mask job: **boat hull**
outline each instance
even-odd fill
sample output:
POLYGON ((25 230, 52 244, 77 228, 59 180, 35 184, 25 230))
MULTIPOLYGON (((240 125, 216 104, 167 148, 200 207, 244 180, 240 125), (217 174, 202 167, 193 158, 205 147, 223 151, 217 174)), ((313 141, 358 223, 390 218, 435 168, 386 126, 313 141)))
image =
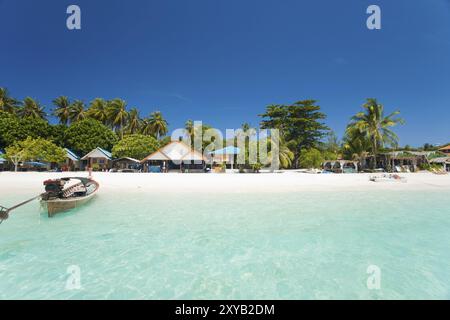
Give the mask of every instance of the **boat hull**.
POLYGON ((41 203, 48 213, 48 217, 52 217, 59 213, 66 212, 81 206, 85 204, 91 200, 96 194, 99 188, 99 184, 95 182, 95 186, 96 186, 94 191, 88 195, 81 197, 63 199, 45 200, 41 200, 41 203))

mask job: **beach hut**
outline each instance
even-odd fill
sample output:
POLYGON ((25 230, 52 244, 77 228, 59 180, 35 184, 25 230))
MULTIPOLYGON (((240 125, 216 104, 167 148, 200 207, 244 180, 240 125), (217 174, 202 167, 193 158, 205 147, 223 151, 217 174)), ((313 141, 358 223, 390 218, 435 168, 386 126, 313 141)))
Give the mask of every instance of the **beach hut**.
POLYGON ((98 170, 102 171, 107 170, 111 168, 112 160, 112 154, 109 152, 99 147, 97 147, 82 158, 81 159, 88 168, 93 168, 94 170, 98 170))
POLYGON ((80 171, 81 169, 81 162, 79 156, 77 156, 74 152, 69 149, 65 148, 66 154, 66 159, 64 163, 63 165, 62 163, 62 170, 65 171, 80 171))
POLYGON ((140 161, 136 159, 128 157, 123 157, 118 159, 114 159, 112 162, 113 170, 115 172, 136 172, 140 170, 140 161))
POLYGON ((145 158, 141 162, 144 166, 144 170, 147 172, 167 172, 171 171, 184 172, 203 172, 205 168, 205 159, 202 154, 181 141, 174 141, 156 151, 145 158))
POLYGON ((439 151, 446 154, 450 154, 450 145, 448 145, 444 147, 439 149, 439 151))

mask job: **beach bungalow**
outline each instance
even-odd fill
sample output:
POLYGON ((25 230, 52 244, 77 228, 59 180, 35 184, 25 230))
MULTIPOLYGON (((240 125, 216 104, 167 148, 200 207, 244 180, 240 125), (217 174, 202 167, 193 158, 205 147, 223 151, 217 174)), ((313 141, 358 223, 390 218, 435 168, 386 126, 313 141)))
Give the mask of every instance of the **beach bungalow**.
POLYGON ((80 171, 81 169, 81 162, 79 156, 78 156, 72 151, 66 148, 65 147, 66 155, 66 159, 64 163, 63 163, 61 167, 62 171, 80 171))
POLYGON ((122 157, 124 158, 114 159, 112 162, 112 167, 114 172, 136 172, 140 170, 141 165, 139 160, 133 158, 127 157, 122 157))
POLYGON ((208 153, 210 163, 212 168, 218 164, 225 164, 226 168, 233 169, 236 162, 236 158, 240 153, 240 149, 236 147, 232 146, 228 146, 222 149, 212 151, 208 153))
POLYGON ((88 168, 90 167, 94 170, 98 170, 102 171, 110 169, 112 164, 112 154, 109 152, 99 147, 97 147, 82 158, 80 159, 83 161, 83 165, 88 168))
POLYGON ((450 145, 448 145, 444 147, 439 149, 439 151, 446 154, 450 154, 450 145))
POLYGON ((206 159, 204 158, 202 154, 181 141, 174 141, 156 151, 145 158, 140 162, 143 164, 145 172, 191 172, 204 172, 206 159))

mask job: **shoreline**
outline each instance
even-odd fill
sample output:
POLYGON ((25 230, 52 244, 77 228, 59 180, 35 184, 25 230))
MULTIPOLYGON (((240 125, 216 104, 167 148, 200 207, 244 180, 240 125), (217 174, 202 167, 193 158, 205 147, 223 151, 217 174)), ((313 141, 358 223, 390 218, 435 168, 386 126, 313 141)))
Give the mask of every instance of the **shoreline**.
MULTIPOLYGON (((407 182, 369 182, 369 177, 375 175, 366 173, 350 174, 310 174, 293 171, 287 171, 279 173, 241 174, 193 174, 169 173, 165 174, 139 173, 110 173, 96 172, 92 175, 101 185, 100 192, 121 192, 125 194, 139 192, 165 193, 284 193, 309 191, 314 192, 367 191, 381 190, 400 191, 421 190, 425 191, 450 190, 450 175, 437 175, 426 172, 400 174, 407 178, 407 182)), ((87 177, 88 172, 66 172, 62 173, 42 172, 0 172, 0 197, 22 194, 32 194, 43 192, 42 182, 47 179, 74 176, 87 177)))

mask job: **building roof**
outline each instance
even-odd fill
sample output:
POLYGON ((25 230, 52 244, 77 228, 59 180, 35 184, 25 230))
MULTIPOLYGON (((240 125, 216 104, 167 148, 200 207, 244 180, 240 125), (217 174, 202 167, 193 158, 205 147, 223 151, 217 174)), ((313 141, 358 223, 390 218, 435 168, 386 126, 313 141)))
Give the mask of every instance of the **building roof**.
POLYGON ((450 150, 450 145, 448 145, 439 149, 440 151, 449 150, 450 150))
POLYGON ((140 163, 140 161, 136 159, 128 157, 121 157, 123 158, 114 159, 113 162, 124 161, 124 160, 137 163, 140 163))
POLYGON ((113 159, 112 158, 112 154, 109 152, 99 147, 96 148, 84 156, 81 160, 86 160, 90 158, 106 158, 109 160, 113 159))
POLYGON ((209 154, 220 155, 236 155, 240 154, 240 149, 236 147, 232 146, 228 146, 225 148, 209 152, 209 154))
POLYGON ((430 163, 438 163, 442 164, 446 163, 450 163, 450 157, 438 157, 440 158, 435 158, 431 160, 430 159, 430 163))
POLYGON ((69 149, 65 148, 65 150, 67 154, 67 156, 65 156, 73 161, 79 161, 80 159, 76 154, 69 149))
POLYGON ((199 160, 204 161, 205 159, 201 153, 191 148, 183 142, 178 141, 174 141, 170 143, 151 154, 142 160, 142 162, 151 161, 185 161, 183 162, 199 160))

